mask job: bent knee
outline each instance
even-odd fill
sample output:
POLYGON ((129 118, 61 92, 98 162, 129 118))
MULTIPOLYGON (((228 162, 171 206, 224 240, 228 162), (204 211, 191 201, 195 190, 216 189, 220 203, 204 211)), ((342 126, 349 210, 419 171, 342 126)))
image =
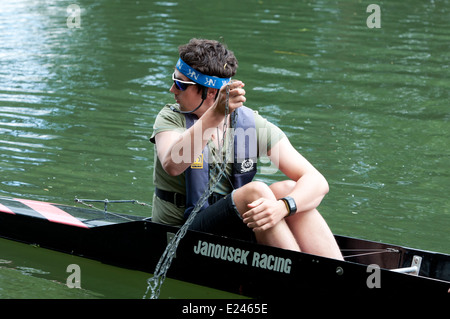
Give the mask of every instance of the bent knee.
POLYGON ((253 181, 237 189, 232 193, 233 201, 238 212, 242 216, 248 209, 248 204, 260 198, 275 199, 275 197, 268 185, 263 182, 253 181))
POLYGON ((272 191, 268 185, 263 182, 258 181, 254 181, 245 185, 247 189, 246 190, 249 194, 253 194, 255 197, 259 198, 263 197, 265 198, 269 198, 274 196, 272 191))
POLYGON ((239 188, 235 191, 233 196, 235 203, 242 202, 250 203, 257 199, 262 198, 275 198, 273 193, 269 186, 263 182, 257 181, 253 181, 239 188))
POLYGON ((286 196, 291 193, 297 183, 292 180, 283 180, 285 181, 276 182, 272 184, 269 186, 276 198, 281 198, 286 196))

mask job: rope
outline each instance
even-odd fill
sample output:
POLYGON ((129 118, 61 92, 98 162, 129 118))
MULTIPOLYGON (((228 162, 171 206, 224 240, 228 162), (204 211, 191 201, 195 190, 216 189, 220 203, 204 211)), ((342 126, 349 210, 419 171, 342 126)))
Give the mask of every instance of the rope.
POLYGON ((399 250, 392 248, 387 248, 383 249, 379 248, 381 249, 341 249, 341 252, 347 251, 351 252, 352 251, 358 251, 363 252, 365 253, 356 254, 352 255, 344 256, 344 259, 350 258, 363 256, 376 254, 389 253, 399 253, 399 250))
MULTIPOLYGON (((204 193, 197 202, 193 210, 184 224, 177 232, 170 242, 169 242, 158 263, 155 269, 153 276, 147 280, 148 285, 145 293, 142 299, 147 299, 147 295, 151 291, 150 299, 155 299, 159 298, 161 288, 164 282, 179 243, 186 233, 188 229, 198 212, 213 192, 214 189, 220 180, 220 176, 225 175, 225 169, 228 162, 228 152, 225 152, 225 158, 219 165, 216 161, 215 165, 210 168, 210 175, 216 177, 216 179, 211 178, 207 188, 204 193)), ((226 88, 226 103, 223 130, 222 144, 225 144, 225 139, 227 127, 227 119, 229 114, 229 102, 230 82, 226 88)), ((233 113, 232 120, 231 119, 233 128, 236 121, 236 113, 233 113)), ((232 135, 227 143, 229 148, 234 138, 232 135)), ((222 154, 222 149, 219 138, 219 154, 222 154)))
POLYGON ((140 202, 136 200, 110 200, 106 199, 102 200, 84 199, 81 199, 75 198, 75 202, 86 206, 90 208, 104 212, 105 216, 107 214, 120 218, 130 221, 134 221, 134 219, 129 218, 121 214, 115 213, 108 211, 107 212, 107 207, 108 203, 128 203, 137 204, 143 206, 150 206, 152 205, 146 203, 140 202), (95 202, 104 203, 104 208, 103 210, 92 205, 93 204, 88 204, 88 202, 95 202))

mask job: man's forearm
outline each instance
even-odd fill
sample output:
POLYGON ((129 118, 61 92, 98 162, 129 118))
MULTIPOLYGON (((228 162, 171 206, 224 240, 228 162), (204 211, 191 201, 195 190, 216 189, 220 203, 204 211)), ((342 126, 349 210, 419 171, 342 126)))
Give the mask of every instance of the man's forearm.
POLYGON ((172 176, 176 176, 184 172, 200 155, 217 127, 224 119, 224 115, 215 113, 212 107, 205 112, 201 118, 192 125, 189 129, 182 133, 168 150, 161 162, 166 172, 172 176))

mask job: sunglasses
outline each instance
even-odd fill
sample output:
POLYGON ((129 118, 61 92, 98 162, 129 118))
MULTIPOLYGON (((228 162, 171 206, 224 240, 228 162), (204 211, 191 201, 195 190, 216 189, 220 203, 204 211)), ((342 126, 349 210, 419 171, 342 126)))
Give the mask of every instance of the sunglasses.
POLYGON ((193 85, 197 84, 197 83, 190 81, 186 81, 180 80, 175 78, 175 71, 172 75, 172 79, 178 90, 179 89, 180 91, 184 91, 190 86, 188 85, 193 85))

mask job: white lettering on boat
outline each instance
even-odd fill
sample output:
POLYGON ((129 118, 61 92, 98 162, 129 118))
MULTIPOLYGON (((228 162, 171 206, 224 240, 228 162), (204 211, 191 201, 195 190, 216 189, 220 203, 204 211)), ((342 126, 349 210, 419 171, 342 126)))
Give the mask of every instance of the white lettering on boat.
POLYGON ((279 272, 283 272, 289 274, 291 270, 291 266, 292 262, 289 258, 284 258, 276 256, 264 254, 260 254, 254 251, 253 257, 252 266, 262 268, 279 272))
POLYGON ((252 252, 251 257, 251 263, 248 262, 248 258, 251 252, 246 250, 234 247, 211 243, 205 241, 199 240, 197 245, 193 249, 194 253, 200 255, 208 257, 236 263, 269 270, 289 274, 291 270, 292 263, 291 259, 258 252, 252 252))

